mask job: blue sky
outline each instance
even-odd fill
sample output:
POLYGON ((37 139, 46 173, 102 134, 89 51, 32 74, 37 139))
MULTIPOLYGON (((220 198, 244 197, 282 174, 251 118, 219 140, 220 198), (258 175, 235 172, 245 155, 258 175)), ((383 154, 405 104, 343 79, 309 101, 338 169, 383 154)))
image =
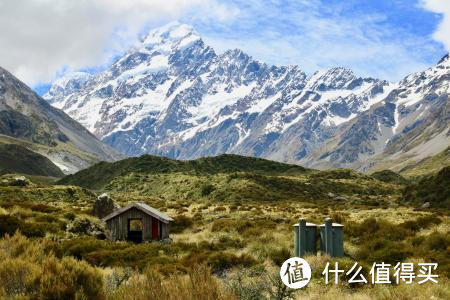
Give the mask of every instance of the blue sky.
POLYGON ((383 0, 371 1, 356 1, 352 0, 340 1, 251 1, 231 1, 241 12, 235 20, 226 24, 202 22, 195 22, 194 26, 205 36, 205 40, 215 48, 222 51, 229 47, 240 48, 260 60, 275 64, 297 64, 310 74, 319 68, 326 68, 332 66, 342 66, 350 68, 361 75, 377 77, 389 80, 397 80, 414 71, 420 70, 433 64, 447 52, 443 44, 433 39, 433 34, 444 16, 425 10, 418 2, 402 0, 392 1, 383 0))
POLYGON ((421 70, 436 63, 450 49, 450 0, 379 0, 375 1, 299 0, 295 1, 217 0, 107 0, 85 1, 55 0, 0 0, 0 27, 9 29, 0 33, 0 65, 8 69, 42 94, 48 89, 49 83, 66 70, 99 70, 111 63, 112 59, 137 42, 139 36, 152 28, 176 20, 193 25, 207 43, 219 53, 231 48, 240 48, 258 60, 271 64, 283 65, 297 64, 309 75, 318 69, 340 66, 351 68, 356 74, 394 81, 399 80, 410 73, 421 70))

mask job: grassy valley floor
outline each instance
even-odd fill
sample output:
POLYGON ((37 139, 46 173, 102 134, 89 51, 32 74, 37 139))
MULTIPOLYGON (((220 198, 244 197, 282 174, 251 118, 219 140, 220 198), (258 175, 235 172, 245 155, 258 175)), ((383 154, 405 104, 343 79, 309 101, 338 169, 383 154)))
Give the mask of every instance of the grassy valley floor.
POLYGON ((279 164, 264 168, 264 160, 255 168, 246 158, 235 166, 228 161, 242 158, 230 157, 203 161, 186 166, 169 160, 167 165, 148 156, 144 161, 136 159, 111 176, 115 164, 101 165, 104 177, 89 177, 91 172, 101 175, 98 166, 62 180, 58 185, 35 177, 25 186, 12 186, 14 175, 5 175, 0 178, 0 239, 0 283, 0 297, 11 299, 202 299, 428 299, 450 299, 450 224, 448 208, 434 205, 420 209, 422 203, 404 198, 410 183, 389 174, 370 176, 347 170, 316 171, 279 164), (97 195, 106 190, 117 203, 123 206, 135 201, 143 201, 176 219, 171 228, 172 243, 149 243, 107 242, 101 222, 90 214, 97 195), (322 255, 306 257, 314 273, 306 289, 295 291, 285 288, 279 277, 280 264, 293 255, 293 226, 301 217, 320 225, 327 216, 344 225, 345 257, 336 260, 322 255), (363 266, 362 273, 370 281, 369 272, 373 262, 382 263, 413 262, 418 273, 418 262, 437 262, 438 283, 388 285, 376 284, 350 284, 346 276, 341 274, 339 284, 325 284, 322 272, 327 262, 335 262, 347 272, 356 261, 363 266))

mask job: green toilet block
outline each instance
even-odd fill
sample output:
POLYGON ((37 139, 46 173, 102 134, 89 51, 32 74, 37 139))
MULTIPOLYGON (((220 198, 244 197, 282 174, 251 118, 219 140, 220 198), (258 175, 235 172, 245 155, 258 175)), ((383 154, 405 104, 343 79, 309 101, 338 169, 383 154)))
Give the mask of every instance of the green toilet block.
POLYGON ((293 225, 294 227, 295 254, 296 257, 304 257, 306 253, 313 254, 317 253, 316 247, 317 225, 312 223, 307 223, 304 219, 300 219, 298 224, 293 225))
POLYGON ((344 226, 341 224, 331 222, 333 221, 329 218, 325 219, 325 224, 320 225, 320 250, 331 257, 340 257, 344 256, 343 237, 343 230, 344 226))

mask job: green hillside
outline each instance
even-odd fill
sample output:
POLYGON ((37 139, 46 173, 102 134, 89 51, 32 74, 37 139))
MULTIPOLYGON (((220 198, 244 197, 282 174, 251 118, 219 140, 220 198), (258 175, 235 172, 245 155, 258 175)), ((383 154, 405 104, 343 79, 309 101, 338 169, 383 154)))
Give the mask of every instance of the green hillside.
POLYGON ((426 158, 415 164, 406 167, 400 170, 400 174, 409 177, 415 177, 422 176, 437 172, 446 166, 450 166, 450 147, 438 154, 431 157, 426 158))
POLYGON ((399 174, 391 170, 380 170, 382 171, 377 171, 371 174, 371 178, 372 177, 381 181, 393 183, 402 184, 407 184, 408 182, 409 181, 399 174))
POLYGON ((222 155, 215 157, 209 157, 186 161, 170 159, 163 157, 148 155, 130 158, 112 163, 102 162, 94 165, 73 175, 69 175, 60 181, 61 184, 74 184, 88 188, 95 189, 101 188, 115 178, 132 173, 159 174, 170 173, 180 173, 192 175, 210 175, 222 173, 243 172, 248 172, 260 174, 303 174, 311 171, 300 166, 280 163, 263 159, 257 158, 234 155, 222 155))
POLYGON ((432 208, 433 207, 450 208, 450 166, 448 166, 443 168, 438 172, 427 176, 423 178, 417 183, 412 185, 405 189, 404 195, 406 200, 413 202, 421 203, 430 202, 432 208))
POLYGON ((159 199, 199 200, 204 199, 219 201, 272 201, 287 200, 304 201, 327 200, 336 203, 344 203, 348 201, 378 204, 377 200, 384 201, 399 194, 402 186, 383 182, 351 170, 342 169, 326 171, 319 171, 307 169, 300 166, 285 164, 262 159, 231 155, 224 155, 188 161, 180 161, 146 155, 138 158, 131 158, 113 163, 107 163, 103 162, 64 178, 58 184, 75 185, 95 190, 112 192, 125 197, 149 197, 159 199))
POLYGON ((55 177, 60 177, 64 176, 63 172, 47 158, 22 146, 14 144, 0 144, 0 174, 13 173, 17 173, 33 175, 55 177))

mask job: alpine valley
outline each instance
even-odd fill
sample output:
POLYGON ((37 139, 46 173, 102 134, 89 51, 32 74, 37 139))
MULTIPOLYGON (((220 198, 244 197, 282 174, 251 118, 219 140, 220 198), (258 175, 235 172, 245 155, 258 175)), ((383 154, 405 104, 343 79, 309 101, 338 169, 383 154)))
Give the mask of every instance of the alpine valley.
POLYGON ((237 49, 218 54, 204 42, 193 28, 186 24, 172 23, 150 32, 139 44, 128 51, 103 72, 96 74, 79 72, 67 74, 55 81, 44 97, 53 106, 64 111, 83 125, 99 139, 126 155, 135 156, 148 153, 180 159, 191 159, 228 153, 259 157, 321 169, 340 167, 348 167, 363 171, 388 168, 398 171, 445 150, 450 144, 450 58, 446 56, 434 66, 422 72, 411 74, 399 82, 393 83, 381 79, 359 77, 350 70, 339 67, 318 71, 308 77, 299 66, 272 66, 258 61, 237 49))
POLYGON ((80 124, 71 118, 62 111, 53 107, 35 93, 27 86, 16 78, 12 74, 0 67, 0 173, 20 173, 32 175, 60 177, 65 173, 73 173, 100 161, 111 161, 123 157, 111 148, 100 141, 80 124))

